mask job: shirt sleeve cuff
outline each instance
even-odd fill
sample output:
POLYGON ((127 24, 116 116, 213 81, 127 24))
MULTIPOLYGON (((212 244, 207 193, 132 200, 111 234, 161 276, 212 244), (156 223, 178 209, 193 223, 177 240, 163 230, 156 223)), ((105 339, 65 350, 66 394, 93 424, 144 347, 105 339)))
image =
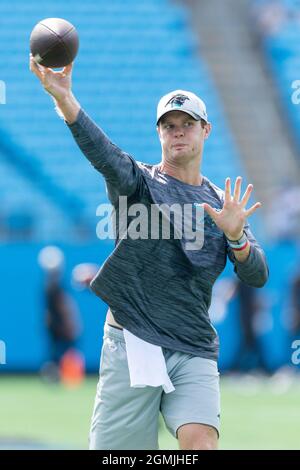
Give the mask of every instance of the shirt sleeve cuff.
POLYGON ((235 257, 234 262, 234 263, 236 267, 239 271, 243 271, 245 273, 249 273, 256 269, 257 269, 257 258, 255 254, 255 250, 253 247, 251 243, 250 244, 250 249, 249 254, 246 260, 242 261, 237 260, 235 257))
POLYGON ((82 127, 83 124, 85 119, 85 113, 81 107, 77 116, 77 118, 74 122, 70 124, 66 121, 65 122, 67 126, 68 126, 71 131, 78 129, 78 128, 82 127))

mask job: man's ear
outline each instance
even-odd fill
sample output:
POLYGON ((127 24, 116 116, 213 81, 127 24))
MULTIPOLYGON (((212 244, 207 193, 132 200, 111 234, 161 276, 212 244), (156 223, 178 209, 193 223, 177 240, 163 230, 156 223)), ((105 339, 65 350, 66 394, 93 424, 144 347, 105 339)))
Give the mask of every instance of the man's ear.
POLYGON ((205 133, 204 137, 206 140, 209 136, 212 130, 212 124, 210 123, 206 123, 205 128, 204 127, 205 133))

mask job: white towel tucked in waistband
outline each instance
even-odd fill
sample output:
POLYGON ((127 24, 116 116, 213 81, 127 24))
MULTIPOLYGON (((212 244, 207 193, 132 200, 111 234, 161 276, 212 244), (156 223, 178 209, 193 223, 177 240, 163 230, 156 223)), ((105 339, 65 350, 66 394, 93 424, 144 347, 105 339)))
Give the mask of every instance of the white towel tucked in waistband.
POLYGON ((162 386, 165 393, 169 393, 175 390, 175 389, 168 375, 165 359, 161 347, 149 343, 137 337, 125 329, 123 330, 126 346, 127 355, 130 378, 131 387, 140 387, 151 386, 155 387, 162 386))

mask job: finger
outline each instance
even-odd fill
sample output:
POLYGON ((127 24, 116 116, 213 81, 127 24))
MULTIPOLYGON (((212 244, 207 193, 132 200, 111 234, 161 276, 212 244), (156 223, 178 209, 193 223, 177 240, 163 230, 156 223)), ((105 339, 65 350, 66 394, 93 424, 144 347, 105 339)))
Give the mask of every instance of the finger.
POLYGON ((214 221, 215 219, 218 214, 218 212, 213 209, 208 203, 203 203, 203 207, 204 209, 209 215, 214 221))
POLYGON ((72 73, 73 66, 73 62, 69 64, 63 68, 62 73, 62 74, 67 75, 71 75, 72 73))
POLYGON ((240 175, 239 177, 237 177, 235 184, 233 199, 234 201, 239 202, 241 192, 241 188, 242 178, 240 175))
POLYGON ((30 56, 30 65, 34 66, 32 67, 34 68, 41 72, 43 75, 49 73, 54 73, 52 69, 43 65, 39 64, 34 58, 31 53, 30 56))
POLYGON ((247 188, 241 201, 241 206, 244 208, 247 204, 250 198, 252 190, 253 190, 253 185, 251 184, 250 183, 247 187, 247 188))
POLYGON ((246 218, 247 218, 254 213, 257 209, 261 207, 262 204, 259 202, 255 204, 254 204, 250 209, 245 212, 245 214, 246 218))
POLYGON ((30 55, 30 68, 31 72, 33 72, 38 78, 42 80, 43 76, 43 73, 34 59, 32 55, 30 55))
POLYGON ((230 178, 226 178, 225 185, 225 202, 230 202, 231 200, 231 185, 230 178))

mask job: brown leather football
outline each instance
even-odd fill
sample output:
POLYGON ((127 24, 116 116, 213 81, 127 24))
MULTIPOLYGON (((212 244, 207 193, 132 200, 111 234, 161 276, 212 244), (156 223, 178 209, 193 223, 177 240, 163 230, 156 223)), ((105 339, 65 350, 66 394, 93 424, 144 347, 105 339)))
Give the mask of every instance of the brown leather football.
POLYGON ((64 67, 72 62, 77 54, 79 46, 79 41, 78 34, 75 27, 69 22, 60 18, 48 18, 39 22, 33 29, 30 38, 30 50, 36 62, 47 67, 56 68, 64 67))

